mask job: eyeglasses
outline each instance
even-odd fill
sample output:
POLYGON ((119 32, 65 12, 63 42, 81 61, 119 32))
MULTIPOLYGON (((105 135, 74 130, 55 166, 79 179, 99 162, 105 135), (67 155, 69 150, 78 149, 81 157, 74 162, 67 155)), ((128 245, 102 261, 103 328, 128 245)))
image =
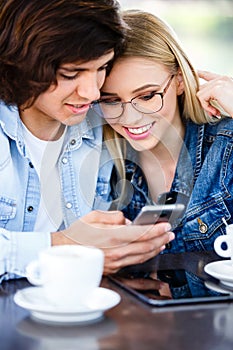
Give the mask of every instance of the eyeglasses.
POLYGON ((133 108, 137 111, 143 114, 153 114, 161 110, 163 106, 163 99, 170 85, 174 75, 172 75, 169 79, 163 91, 161 92, 151 91, 144 94, 139 95, 133 98, 129 101, 123 102, 119 101, 119 97, 109 97, 103 98, 97 101, 93 102, 92 107, 98 115, 100 113, 98 106, 101 107, 102 112, 105 119, 113 119, 120 118, 124 112, 125 106, 126 104, 130 103, 133 108))

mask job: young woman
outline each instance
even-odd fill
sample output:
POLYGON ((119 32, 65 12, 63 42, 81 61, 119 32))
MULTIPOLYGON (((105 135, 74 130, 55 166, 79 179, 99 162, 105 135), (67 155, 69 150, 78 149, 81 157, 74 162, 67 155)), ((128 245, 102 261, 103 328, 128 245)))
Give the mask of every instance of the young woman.
POLYGON ((126 37, 126 49, 116 61, 103 87, 97 108, 101 106, 103 115, 110 126, 106 125, 105 132, 107 143, 116 162, 117 174, 114 178, 116 203, 128 218, 133 220, 143 206, 149 203, 183 203, 186 209, 181 217, 174 225, 175 239, 162 253, 189 251, 212 250, 214 241, 217 236, 226 232, 222 218, 233 224, 233 179, 232 175, 233 163, 233 120, 222 115, 212 104, 212 100, 217 100, 232 116, 232 78, 213 76, 209 73, 200 72, 201 77, 210 81, 199 90, 198 76, 171 28, 159 18, 148 13, 137 11, 126 11, 123 17, 129 27, 126 37), (127 142, 126 152, 124 152, 124 138, 127 142), (119 187, 122 191, 119 196, 119 187))
POLYGON ((51 245, 68 244, 80 244, 95 245, 105 250, 105 273, 112 272, 126 265, 144 261, 158 253, 174 235, 168 232, 169 226, 165 224, 155 227, 148 227, 144 236, 145 228, 139 226, 127 228, 122 213, 91 212, 92 209, 102 209, 109 196, 109 182, 112 166, 102 146, 102 126, 100 120, 91 116, 85 118, 92 101, 99 98, 99 90, 112 63, 113 57, 117 55, 124 41, 124 25, 119 14, 119 4, 112 0, 88 1, 72 0, 10 0, 0 2, 0 146, 1 151, 0 164, 0 280, 25 276, 25 268, 29 261, 36 258, 39 251, 51 245), (98 169, 102 162, 106 167, 98 169), (136 242, 134 237, 140 237, 136 242))

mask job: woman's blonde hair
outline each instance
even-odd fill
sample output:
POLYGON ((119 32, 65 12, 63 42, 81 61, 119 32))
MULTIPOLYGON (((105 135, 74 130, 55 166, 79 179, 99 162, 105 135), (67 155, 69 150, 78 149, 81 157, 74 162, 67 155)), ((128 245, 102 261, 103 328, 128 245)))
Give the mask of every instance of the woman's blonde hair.
MULTIPOLYGON (((177 97, 182 120, 189 119, 198 124, 201 123, 214 122, 205 112, 201 106, 196 95, 199 85, 198 77, 189 59, 183 49, 173 29, 164 21, 152 14, 138 10, 129 10, 123 12, 123 18, 128 26, 126 34, 126 45, 124 50, 120 57, 140 57, 151 60, 157 63, 164 65, 171 74, 175 75, 180 72, 182 74, 184 85, 184 91, 182 95, 177 97)), ((121 146, 119 146, 119 136, 109 125, 105 125, 104 130, 105 140, 108 140, 108 148, 114 160, 121 179, 125 179, 124 170, 124 158, 127 156, 123 154, 121 139, 121 146)), ((122 187, 122 196, 124 191, 122 187)))

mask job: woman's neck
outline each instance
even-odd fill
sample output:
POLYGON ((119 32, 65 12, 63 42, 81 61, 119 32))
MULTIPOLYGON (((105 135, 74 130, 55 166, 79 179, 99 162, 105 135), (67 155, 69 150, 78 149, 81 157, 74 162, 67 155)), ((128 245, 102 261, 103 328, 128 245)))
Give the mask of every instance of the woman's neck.
POLYGON ((159 142, 154 149, 142 151, 139 154, 139 162, 147 181, 150 195, 153 201, 157 202, 158 197, 161 193, 169 191, 171 187, 174 177, 176 169, 179 156, 183 142, 185 129, 182 123, 180 126, 175 128, 174 127, 169 130, 168 131, 164 140, 159 142))

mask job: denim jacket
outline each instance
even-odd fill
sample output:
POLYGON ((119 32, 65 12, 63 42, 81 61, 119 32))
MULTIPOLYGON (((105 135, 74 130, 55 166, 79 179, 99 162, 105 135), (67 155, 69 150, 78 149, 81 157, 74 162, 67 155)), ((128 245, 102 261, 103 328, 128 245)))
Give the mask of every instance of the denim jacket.
MULTIPOLYGON (((2 103, 0 107, 0 146, 1 150, 0 161, 0 272, 2 276, 0 280, 24 276, 26 263, 36 258, 39 251, 51 245, 49 232, 33 232, 40 200, 40 186, 39 179, 27 153, 22 135, 22 127, 17 108, 7 107, 2 103)), ((68 128, 65 138, 64 146, 58 161, 59 176, 62 195, 62 207, 65 227, 69 226, 73 221, 94 209, 109 209, 109 181, 112 170, 112 162, 104 144, 102 144, 102 126, 99 118, 91 114, 80 124, 68 128)))
MULTIPOLYGON (((223 217, 229 224, 233 224, 233 120, 228 117, 215 124, 197 125, 189 121, 186 126, 184 141, 180 154, 170 193, 167 197, 176 195, 177 201, 186 205, 186 209, 181 220, 172 228, 176 238, 169 244, 169 249, 164 250, 161 254, 189 251, 213 250, 213 245, 215 238, 219 235, 225 234, 225 226, 222 220, 223 217)), ((148 187, 135 157, 134 162, 127 160, 126 165, 127 179, 133 187, 131 202, 122 210, 127 218, 133 220, 140 210, 146 204, 151 204, 148 194, 148 187)), ((192 278, 191 284, 196 283, 192 278)), ((129 159, 132 159, 132 154, 129 159)))

